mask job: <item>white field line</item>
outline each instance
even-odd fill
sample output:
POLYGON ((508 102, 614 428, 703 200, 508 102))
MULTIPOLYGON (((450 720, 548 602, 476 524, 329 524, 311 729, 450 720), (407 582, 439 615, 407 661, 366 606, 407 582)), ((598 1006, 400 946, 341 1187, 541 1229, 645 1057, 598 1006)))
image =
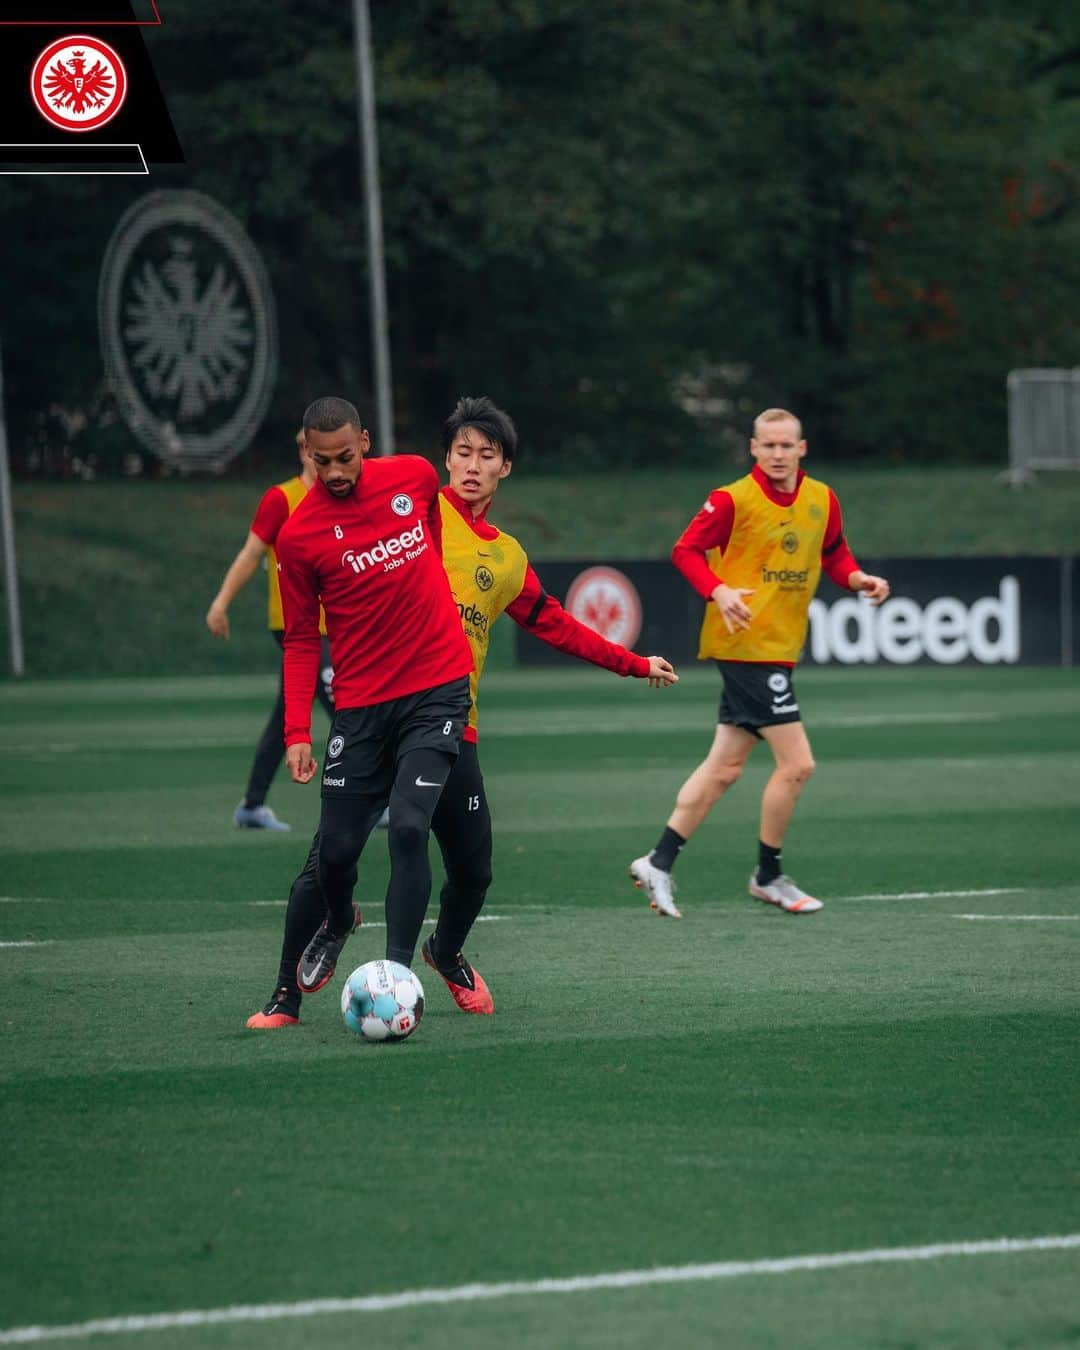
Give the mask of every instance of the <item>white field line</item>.
POLYGON ((996 722, 1002 720, 999 713, 987 712, 949 713, 940 712, 881 714, 825 715, 812 717, 810 726, 821 726, 833 728, 848 727, 871 727, 889 725, 951 725, 956 724, 996 722))
POLYGON ((1080 921, 1080 915, 1035 915, 1027 914, 1021 915, 970 914, 955 914, 950 917, 958 919, 972 921, 1031 922, 1080 921))
MULTIPOLYGON (((1017 887, 964 890, 916 891, 889 893, 873 893, 834 897, 837 901, 895 901, 954 898, 978 898, 1002 895, 1017 895, 1027 893, 1030 888, 1017 887)), ((47 897, 36 897, 0 896, 0 904, 39 904, 70 903, 47 897)), ((546 904, 523 904, 514 906, 515 911, 545 912, 559 907, 546 904)), ((287 899, 277 900, 258 900, 246 902, 249 906, 262 907, 282 907, 287 904, 287 899)), ((515 917, 511 915, 480 915, 478 921, 489 921, 496 919, 515 917)), ((591 906, 578 906, 577 908, 601 908, 610 909, 610 903, 591 906)), ((192 903, 202 903, 201 899, 192 903)))
MULTIPOLYGON (((560 737, 582 733, 624 736, 633 730, 633 718, 629 711, 626 718, 603 721, 587 720, 577 716, 566 717, 550 716, 544 721, 509 717, 502 726, 494 716, 483 730, 484 738, 510 738, 519 736, 560 737)), ((822 714, 812 718, 811 727, 830 728, 865 728, 881 726, 944 725, 999 722, 1002 715, 992 712, 949 713, 928 712, 924 713, 866 714, 822 714)), ((242 747, 250 744, 250 736, 229 735, 187 737, 129 735, 125 736, 124 751, 187 750, 242 747)), ((4 748, 10 752, 38 757, 96 752, 108 748, 99 741, 43 742, 4 742, 4 748)), ((695 729, 701 725, 700 719, 696 716, 666 719, 662 729, 675 730, 695 729)))
POLYGON ((34 947, 42 945, 47 945, 50 940, 34 941, 0 941, 0 948, 19 948, 34 947))
MULTIPOLYGON (((1026 888, 1004 888, 1000 889, 923 891, 864 894, 834 898, 840 901, 893 901, 956 898, 977 898, 1025 893, 1026 888)), ((247 902, 250 906, 263 907, 280 907, 287 904, 287 900, 261 900, 247 902)), ((547 911, 554 907, 541 905, 521 905, 514 908, 523 911, 547 911)), ((511 915, 482 915, 478 917, 477 922, 515 917, 511 915)), ((592 910, 601 908, 610 910, 611 904, 575 906, 577 913, 582 909, 592 910)))
POLYGON ((41 1343, 46 1341, 236 1323, 268 1322, 342 1313, 376 1313, 422 1306, 489 1301, 506 1298, 614 1290, 765 1275, 776 1275, 870 1265, 930 1261, 959 1256, 1005 1255, 1080 1248, 1080 1234, 1019 1239, 1006 1238, 745 1261, 733 1261, 622 1271, 596 1275, 408 1290, 393 1294, 319 1299, 289 1303, 238 1305, 224 1308, 114 1317, 66 1325, 34 1325, 0 1330, 0 1345, 41 1343))
POLYGON ((996 888, 992 889, 925 891, 915 891, 892 893, 876 893, 855 895, 837 898, 846 901, 895 901, 950 898, 966 898, 1021 894, 1027 893, 1028 888, 996 888))
MULTIPOLYGON (((288 901, 255 901, 247 902, 249 906, 258 907, 275 907, 279 908, 287 904, 288 901)), ((494 914, 480 914, 473 922, 491 922, 503 920, 513 916, 494 914)), ((379 921, 369 921, 365 919, 362 923, 361 930, 384 928, 386 923, 379 921)))
MULTIPOLYGON (((575 715, 563 718, 551 714, 544 720, 523 721, 519 718, 508 718, 502 724, 492 716, 480 732, 484 739, 522 736, 543 737, 561 737, 582 734, 626 736, 632 729, 629 720, 587 721, 575 715)), ((847 729, 915 725, 945 725, 1000 722, 1001 714, 990 712, 965 713, 907 713, 885 714, 823 714, 814 716, 809 723, 810 728, 847 729)), ((697 729, 701 724, 700 717, 667 717, 656 725, 658 730, 677 731, 697 729)))

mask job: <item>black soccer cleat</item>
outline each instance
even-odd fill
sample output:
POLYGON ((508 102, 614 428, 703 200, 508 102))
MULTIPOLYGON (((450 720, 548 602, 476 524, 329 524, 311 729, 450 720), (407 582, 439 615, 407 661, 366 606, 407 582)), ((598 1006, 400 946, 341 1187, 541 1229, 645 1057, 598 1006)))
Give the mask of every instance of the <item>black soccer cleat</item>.
POLYGON ((361 913, 359 907, 353 903, 354 921, 349 931, 340 936, 334 935, 329 926, 329 918, 325 919, 305 949, 297 966, 297 983, 301 993, 313 993, 321 989, 334 975, 338 958, 349 936, 361 926, 361 913))
POLYGON ((254 1014, 247 1020, 246 1027, 250 1029, 274 1029, 299 1023, 300 995, 281 985, 274 993, 268 1003, 261 1011, 254 1014))

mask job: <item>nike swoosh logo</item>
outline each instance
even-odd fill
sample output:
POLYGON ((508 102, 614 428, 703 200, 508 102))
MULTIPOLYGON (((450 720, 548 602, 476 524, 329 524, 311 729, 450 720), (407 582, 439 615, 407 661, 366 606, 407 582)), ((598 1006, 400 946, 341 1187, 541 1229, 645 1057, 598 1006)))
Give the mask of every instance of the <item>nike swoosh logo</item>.
POLYGON ((416 786, 421 787, 443 788, 443 784, 439 782, 429 782, 418 776, 415 781, 416 786))
POLYGON ((477 552, 477 556, 482 557, 488 557, 492 555, 478 551, 477 552))
POLYGON ((333 763, 329 763, 324 766, 324 772, 335 768, 339 766, 342 761, 336 761, 333 763))

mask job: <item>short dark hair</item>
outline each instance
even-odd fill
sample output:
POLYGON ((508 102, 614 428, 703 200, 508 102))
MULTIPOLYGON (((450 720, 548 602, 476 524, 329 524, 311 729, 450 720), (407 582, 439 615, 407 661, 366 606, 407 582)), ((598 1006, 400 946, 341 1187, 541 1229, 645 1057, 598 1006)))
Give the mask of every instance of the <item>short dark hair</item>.
POLYGON ((487 396, 471 397, 461 397, 454 410, 446 420, 442 430, 442 442, 444 453, 448 452, 457 434, 466 427, 471 427, 481 432, 494 444, 498 446, 507 462, 512 461, 517 447, 518 437, 515 425, 509 414, 496 406, 487 396))
POLYGON ((348 424, 362 430, 363 425, 356 407, 345 399, 332 396, 326 396, 314 400, 305 411, 303 418, 303 431, 333 432, 348 424))

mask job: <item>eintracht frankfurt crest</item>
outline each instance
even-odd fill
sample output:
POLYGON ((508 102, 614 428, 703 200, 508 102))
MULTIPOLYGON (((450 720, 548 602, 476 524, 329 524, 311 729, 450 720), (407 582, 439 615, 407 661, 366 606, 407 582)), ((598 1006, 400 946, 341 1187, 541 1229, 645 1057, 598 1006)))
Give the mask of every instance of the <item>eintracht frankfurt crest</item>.
POLYGON ((642 608, 636 588, 625 574, 614 568, 598 566, 586 569, 575 578, 567 593, 565 608, 572 616, 610 641, 629 647, 638 639, 642 624, 642 608))
POLYGON ((35 106, 50 123, 65 131, 82 132, 97 130, 115 117, 123 105, 127 91, 127 78, 124 66, 115 49, 98 39, 83 35, 70 35, 50 43, 39 55, 32 69, 30 87, 35 106))
POLYGON ((268 407, 278 364, 274 296, 257 250, 236 219, 210 197, 191 191, 159 191, 144 196, 121 218, 107 248, 98 287, 100 340, 107 373, 130 429, 150 451, 180 468, 219 471, 251 442, 268 407))

